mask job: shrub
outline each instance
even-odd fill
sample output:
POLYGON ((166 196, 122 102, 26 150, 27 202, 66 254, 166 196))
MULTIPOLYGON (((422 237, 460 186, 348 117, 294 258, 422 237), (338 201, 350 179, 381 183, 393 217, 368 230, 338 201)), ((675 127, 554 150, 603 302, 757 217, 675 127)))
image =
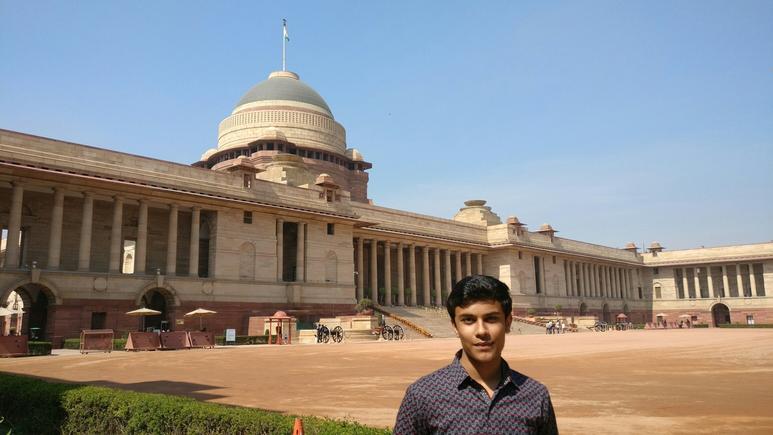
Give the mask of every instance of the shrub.
POLYGON ((52 348, 52 343, 50 342, 30 341, 32 342, 28 342, 29 355, 33 356, 46 355, 50 355, 52 348))
MULTIPOLYGON (((268 340, 268 335, 254 336, 241 336, 237 335, 235 343, 237 345, 248 345, 263 344, 267 344, 268 340)), ((217 345, 225 345, 225 336, 216 336, 215 339, 217 345)))
POLYGON ((373 308, 374 305, 372 300, 368 298, 364 298, 359 301, 355 307, 356 312, 361 312, 365 310, 373 308))
MULTIPOLYGON (((124 433, 129 434, 148 433, 203 434, 248 433, 255 434, 286 434, 291 433, 295 416, 275 412, 200 402, 193 399, 169 395, 141 393, 101 387, 67 384, 49 383, 36 379, 0 373, 0 407, 6 419, 6 425, 16 434, 33 433, 37 434, 110 433, 124 433)), ((305 433, 315 434, 389 434, 389 430, 371 428, 352 422, 331 420, 314 417, 303 417, 305 433)))
POLYGON ((718 326, 721 328, 773 328, 773 324, 756 324, 752 325, 737 323, 735 324, 722 324, 718 326))
MULTIPOLYGON (((63 348, 67 349, 80 350, 80 338, 70 338, 64 340, 63 348)), ((128 338, 115 338, 113 341, 113 350, 124 350, 128 338)))

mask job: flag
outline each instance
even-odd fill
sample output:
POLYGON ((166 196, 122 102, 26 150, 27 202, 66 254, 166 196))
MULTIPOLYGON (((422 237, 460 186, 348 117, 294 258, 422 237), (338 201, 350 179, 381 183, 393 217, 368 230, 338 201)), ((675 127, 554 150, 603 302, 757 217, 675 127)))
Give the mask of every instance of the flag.
POLYGON ((283 19, 283 35, 285 40, 289 42, 290 40, 289 35, 287 29, 286 19, 283 19))

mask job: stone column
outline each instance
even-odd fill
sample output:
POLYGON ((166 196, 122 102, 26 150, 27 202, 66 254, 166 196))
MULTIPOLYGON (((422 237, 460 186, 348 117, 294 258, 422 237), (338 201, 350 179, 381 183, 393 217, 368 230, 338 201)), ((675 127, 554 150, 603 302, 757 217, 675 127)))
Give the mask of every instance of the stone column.
POLYGON ((404 259, 403 252, 404 246, 402 242, 398 242, 397 247, 396 255, 397 269, 397 285, 398 299, 397 304, 401 306, 405 305, 404 284, 404 259))
POLYGON ((296 257, 296 272, 295 281, 302 282, 306 282, 305 271, 305 253, 306 223, 298 222, 297 225, 296 257))
POLYGON ((451 251, 447 249, 443 252, 445 252, 445 279, 446 295, 449 295, 451 293, 453 286, 452 278, 451 261, 451 251))
POLYGON ((59 269, 61 256, 62 229, 64 201, 64 191, 60 188, 54 188, 54 200, 52 212, 49 240, 48 262, 47 267, 50 269, 59 269))
POLYGON ((455 275, 457 284, 464 276, 462 272, 461 251, 456 251, 454 255, 455 257, 455 268, 456 273, 455 275))
POLYGON ((701 289, 699 276, 699 267, 696 266, 694 269, 694 282, 696 295, 696 299, 702 298, 701 293, 701 289))
POLYGON ((710 265, 706 267, 707 284, 708 288, 708 296, 711 298, 716 298, 717 296, 716 291, 714 288, 713 282, 713 278, 711 272, 711 267, 710 265))
POLYGON ((15 181, 11 183, 13 187, 9 218, 9 223, 6 244, 6 251, 4 269, 18 269, 20 261, 20 236, 22 216, 22 210, 24 187, 24 183, 15 181))
POLYGON ((362 299, 364 294, 364 253, 364 245, 362 237, 358 237, 357 242, 357 282, 356 297, 359 302, 362 299))
POLYGON ((568 260, 564 260, 563 263, 564 272, 565 284, 565 296, 570 296, 570 283, 569 268, 569 264, 568 260))
POLYGON ((727 297, 730 295, 729 284, 729 280, 727 270, 727 266, 722 264, 721 269, 722 269, 723 287, 722 296, 727 297))
POLYGON ((189 276, 194 277, 198 277, 199 255, 200 220, 200 207, 193 207, 191 217, 191 230, 190 235, 189 258, 189 276))
POLYGON ((391 278, 392 274, 391 267, 391 242, 387 240, 384 243, 384 277, 385 299, 385 306, 392 306, 392 300, 391 296, 392 292, 391 278))
POLYGON ((686 268, 682 268, 682 273, 683 289, 686 300, 690 298, 689 293, 688 279, 687 277, 686 268))
POLYGON ((741 270, 741 266, 740 264, 736 264, 736 275, 737 285, 739 297, 743 297, 745 296, 745 292, 743 287, 743 283, 741 270))
POLYGON ((604 276, 606 288, 606 297, 610 299, 613 297, 613 291, 611 277, 611 271, 609 266, 605 266, 604 269, 604 276))
POLYGON ((482 275, 484 274, 483 261, 483 255, 485 254, 479 253, 477 255, 477 274, 482 275))
POLYGON ((602 284, 600 278, 600 267, 597 263, 597 265, 594 265, 594 278, 596 289, 596 296, 599 298, 603 297, 603 293, 602 284))
POLYGON ((110 241, 109 262, 109 271, 112 273, 118 273, 121 269, 122 258, 121 257, 123 240, 122 239, 122 228, 123 206, 123 198, 119 196, 114 196, 113 218, 112 221, 110 241))
POLYGON ((431 306, 430 276, 429 255, 429 249, 427 246, 423 246, 422 249, 423 272, 422 276, 423 280, 423 292, 424 298, 423 303, 427 306, 431 306))
POLYGON ((578 296, 577 291, 577 284, 576 267, 576 263, 572 261, 570 263, 570 284, 571 288, 570 293, 571 296, 578 296))
POLYGON ((374 304, 378 304, 378 267, 377 260, 378 242, 375 238, 371 240, 370 255, 370 275, 371 298, 374 304))
POLYGON ((277 270, 276 276, 277 282, 283 282, 283 230, 284 220, 280 218, 276 218, 276 236, 277 244, 276 248, 277 256, 277 270))
POLYGON ((90 192, 85 192, 82 212, 78 264, 78 270, 83 271, 88 271, 90 268, 91 241, 92 235, 93 203, 93 194, 90 192))
POLYGON ((465 276, 467 276, 472 275, 471 258, 472 253, 471 252, 467 252, 466 254, 465 252, 465 276))
POLYGON ((166 275, 174 276, 176 273, 177 251, 177 238, 178 216, 178 205, 172 204, 170 207, 168 223, 168 236, 167 245, 166 268, 166 275))
POLYGON ((417 297, 418 289, 417 284, 416 269, 415 246, 413 243, 408 246, 409 252, 409 280, 411 292, 410 299, 410 306, 417 306, 417 297))
POLYGON ((442 306, 442 289, 440 263, 440 249, 435 247, 433 256, 434 258, 434 274, 435 306, 442 306))
POLYGON ((756 278, 754 274, 753 264, 751 262, 749 265, 749 271, 750 283, 752 295, 757 296, 761 296, 759 290, 760 290, 758 286, 757 285, 756 278))
POLYGON ((616 276, 618 291, 618 298, 621 299, 624 297, 624 285, 622 279, 622 268, 617 267, 619 268, 616 268, 616 276))
MULTIPOLYGON (((147 235, 148 213, 148 204, 146 199, 139 200, 138 215, 138 222, 134 274, 145 274, 146 269, 147 247, 147 235)), ((195 263, 191 262, 192 266, 198 267, 198 258, 195 263)), ((196 243, 197 249, 198 247, 198 243, 196 243)))
POLYGON ((588 283, 587 268, 587 264, 585 263, 580 263, 581 283, 581 293, 583 297, 588 297, 588 283))

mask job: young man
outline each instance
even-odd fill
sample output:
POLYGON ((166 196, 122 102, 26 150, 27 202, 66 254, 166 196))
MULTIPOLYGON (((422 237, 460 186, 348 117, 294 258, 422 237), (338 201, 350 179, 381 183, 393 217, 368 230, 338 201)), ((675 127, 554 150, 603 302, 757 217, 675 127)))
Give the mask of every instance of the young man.
POLYGON ((553 407, 546 387, 534 380, 510 368, 500 356, 512 321, 512 303, 508 286, 490 276, 472 275, 464 278, 455 285, 446 304, 452 323, 462 347, 451 364, 418 380, 408 388, 399 410, 393 434, 558 434, 553 407))

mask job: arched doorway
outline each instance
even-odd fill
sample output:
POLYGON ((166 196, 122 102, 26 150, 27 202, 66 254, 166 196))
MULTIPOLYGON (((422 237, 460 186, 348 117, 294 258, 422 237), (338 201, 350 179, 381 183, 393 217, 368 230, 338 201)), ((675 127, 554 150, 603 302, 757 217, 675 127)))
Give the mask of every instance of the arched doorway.
POLYGON ((54 294, 45 285, 29 283, 18 287, 8 292, 6 296, 0 299, 0 304, 14 311, 21 310, 23 314, 13 316, 3 332, 15 334, 27 335, 31 341, 48 339, 48 323, 50 306, 55 299, 54 294), (17 326, 21 327, 17 331, 17 326))
POLYGON ((157 330, 168 330, 172 328, 168 319, 168 307, 170 307, 174 304, 168 299, 169 297, 163 289, 158 288, 150 290, 143 295, 141 305, 144 307, 159 311, 162 313, 160 315, 150 316, 146 316, 144 319, 144 326, 146 330, 150 329, 157 330))
POLYGON ((605 303, 602 308, 602 317, 603 321, 607 323, 611 323, 609 307, 608 304, 605 303))
POLYGON ((585 303, 581 303, 579 309, 579 315, 582 316, 586 316, 587 314, 587 306, 585 303))
POLYGON ((714 326, 718 327, 723 324, 730 324, 731 322, 730 313, 729 309, 726 305, 721 303, 716 303, 712 308, 712 317, 714 326))

